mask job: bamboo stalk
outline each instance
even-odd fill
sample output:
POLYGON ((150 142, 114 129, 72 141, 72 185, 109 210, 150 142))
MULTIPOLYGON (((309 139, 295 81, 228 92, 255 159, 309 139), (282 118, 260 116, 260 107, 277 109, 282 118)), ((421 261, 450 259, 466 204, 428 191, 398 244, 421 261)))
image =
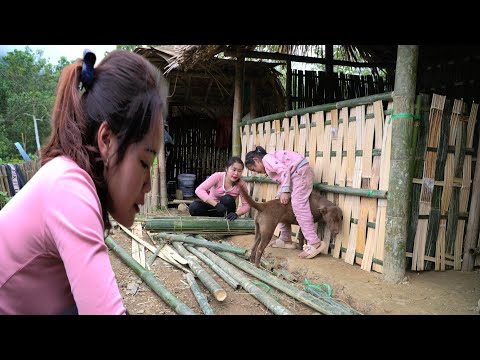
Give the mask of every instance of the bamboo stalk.
POLYGON ((222 218, 197 216, 193 217, 189 216, 185 217, 180 217, 164 217, 147 219, 145 222, 145 229, 152 231, 164 231, 183 232, 181 233, 215 230, 241 233, 254 233, 254 220, 243 218, 232 221, 222 218))
POLYGON ((275 300, 269 295, 254 285, 251 280, 240 271, 226 261, 221 258, 217 255, 213 253, 209 250, 203 247, 199 247, 198 250, 213 261, 214 261, 222 267, 222 269, 241 284, 243 288, 276 315, 290 315, 291 313, 284 307, 275 300))
POLYGON ((160 241, 157 239, 163 239, 168 241, 181 242, 192 244, 197 246, 201 246, 217 250, 225 251, 230 252, 241 255, 245 254, 247 250, 237 247, 231 246, 233 245, 221 244, 196 238, 190 236, 170 234, 164 233, 158 233, 153 235, 153 237, 156 241, 160 241))
POLYGON ((201 291, 196 281, 194 276, 190 273, 188 273, 184 275, 187 281, 190 286, 190 288, 200 307, 202 311, 205 315, 215 315, 214 311, 213 310, 208 303, 208 301, 204 294, 201 291))
POLYGON ((324 111, 326 112, 335 109, 340 109, 344 107, 350 107, 369 104, 379 100, 390 101, 393 97, 393 92, 387 92, 385 93, 372 95, 348 100, 332 103, 303 108, 280 113, 277 113, 240 122, 238 125, 243 126, 247 124, 255 124, 278 119, 291 117, 297 115, 297 116, 320 111, 324 111))
POLYGON ((241 287, 240 283, 233 278, 229 275, 217 264, 198 250, 198 249, 193 246, 189 245, 185 245, 185 248, 201 260, 207 265, 219 276, 229 285, 234 289, 240 289, 241 287))
POLYGON ((105 242, 109 248, 115 252, 150 288, 168 305, 179 315, 197 315, 194 311, 168 291, 168 290, 151 272, 146 270, 137 262, 119 245, 115 242, 111 236, 106 236, 105 242))
POLYGON ((232 254, 220 251, 216 252, 220 257, 233 264, 247 273, 256 277, 262 281, 274 287, 292 297, 300 301, 323 314, 330 315, 344 315, 359 314, 358 312, 346 306, 339 304, 332 298, 317 298, 301 290, 290 284, 271 275, 264 270, 256 267, 252 264, 232 254))
POLYGON ((185 249, 183 245, 178 242, 173 243, 174 248, 178 251, 180 255, 184 257, 188 262, 189 267, 216 299, 221 302, 225 300, 227 296, 226 292, 217 281, 210 276, 196 261, 190 253, 185 249))

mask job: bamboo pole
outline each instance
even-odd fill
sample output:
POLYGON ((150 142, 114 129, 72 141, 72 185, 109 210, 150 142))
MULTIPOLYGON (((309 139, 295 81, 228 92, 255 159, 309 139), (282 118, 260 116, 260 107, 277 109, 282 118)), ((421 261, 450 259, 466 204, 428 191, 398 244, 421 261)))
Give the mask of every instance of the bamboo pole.
POLYGON ((186 232, 195 233, 206 231, 218 231, 232 233, 254 233, 254 220, 245 218, 238 219, 234 221, 229 221, 223 218, 211 217, 192 216, 180 217, 166 217, 152 218, 145 220, 145 229, 152 231, 166 231, 188 233, 186 232))
MULTIPOLYGON (((410 162, 410 145, 412 133, 412 117, 393 119, 392 126, 391 167, 389 181, 389 194, 387 212, 386 230, 383 267, 384 271, 384 280, 388 282, 401 282, 405 275, 407 222, 411 194, 408 193, 408 188, 412 178, 410 162)), ((397 60, 393 101, 394 114, 408 113, 413 115, 414 109, 415 93, 418 59, 418 45, 398 45, 397 60)))
POLYGON ((226 261, 218 256, 218 255, 203 247, 199 247, 198 250, 202 253, 220 266, 232 277, 241 284, 242 287, 260 302, 266 306, 272 312, 277 315, 290 315, 291 313, 274 299, 269 295, 257 287, 253 283, 249 278, 236 268, 226 261))
POLYGON ((202 311, 205 315, 215 315, 215 314, 213 310, 208 303, 208 301, 205 295, 201 292, 200 288, 197 283, 194 276, 190 273, 188 273, 184 275, 187 281, 190 286, 190 288, 200 307, 202 311))
POLYGON ((115 252, 150 288, 168 305, 179 315, 197 315, 194 311, 168 291, 164 286, 151 272, 146 270, 127 253, 120 245, 115 242, 111 236, 106 236, 105 242, 109 248, 115 252))
POLYGON ((235 85, 234 102, 233 109, 232 132, 232 156, 240 156, 241 147, 240 143, 239 126, 240 125, 243 112, 243 93, 244 71, 244 61, 245 59, 243 55, 238 54, 235 63, 235 85))
POLYGON ((201 246, 217 250, 225 251, 230 252, 241 255, 245 254, 247 250, 237 247, 230 245, 225 244, 221 244, 209 241, 202 239, 195 238, 190 236, 170 234, 164 233, 158 233, 153 235, 153 240, 160 241, 157 239, 163 239, 169 241, 174 241, 189 243, 197 246, 201 246))
POLYGON ((222 288, 220 284, 207 273, 197 262, 189 252, 185 249, 183 245, 178 242, 174 242, 173 245, 175 249, 179 252, 179 254, 187 260, 190 268, 193 272, 218 301, 222 302, 226 299, 227 295, 226 291, 222 288))
POLYGON ((229 285, 234 289, 240 289, 241 287, 240 283, 233 278, 229 275, 217 264, 198 250, 198 249, 193 246, 189 245, 185 245, 185 248, 201 260, 207 265, 219 276, 229 285))
POLYGON ((229 253, 218 251, 217 253, 220 257, 233 264, 247 273, 256 277, 262 281, 272 286, 307 305, 323 314, 330 315, 344 315, 359 314, 356 311, 346 306, 339 305, 333 298, 317 298, 309 294, 282 280, 275 277, 264 270, 256 267, 251 263, 229 253))
POLYGON ((327 104, 320 105, 293 110, 277 113, 240 122, 237 126, 243 126, 247 124, 255 124, 278 119, 287 118, 297 115, 297 116, 320 111, 329 111, 335 109, 340 109, 344 107, 350 107, 369 104, 379 100, 387 101, 392 100, 394 92, 387 92, 385 93, 372 95, 338 102, 327 104))

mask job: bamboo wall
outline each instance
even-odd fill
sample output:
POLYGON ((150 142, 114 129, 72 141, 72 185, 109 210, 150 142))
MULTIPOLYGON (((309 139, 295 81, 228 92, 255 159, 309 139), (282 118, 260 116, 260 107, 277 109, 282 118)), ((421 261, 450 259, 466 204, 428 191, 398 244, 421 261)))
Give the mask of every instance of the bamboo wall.
MULTIPOLYGON (((326 191, 326 196, 344 211, 344 223, 341 231, 334 240, 326 229, 319 229, 319 236, 331 246, 326 252, 351 264, 356 263, 364 270, 382 272, 387 199, 380 196, 382 191, 388 192, 391 140, 390 118, 392 102, 377 101, 365 105, 315 112, 257 123, 249 122, 241 127, 242 141, 242 157, 257 145, 261 145, 269 152, 286 149, 295 151, 307 157, 315 173, 315 187, 326 191), (347 194, 352 189, 371 190, 371 196, 347 194)), ((423 106, 418 110, 419 118, 417 122, 416 147, 411 149, 414 155, 412 189, 412 210, 408 227, 406 256, 410 267, 415 271, 430 270, 461 269, 462 256, 474 165, 474 132, 477 120, 478 104, 469 104, 457 99, 452 100, 435 94, 431 97, 421 94, 423 106)), ((257 201, 267 201, 275 197, 278 185, 270 183, 245 169, 243 175, 248 182, 251 195, 257 201)), ((293 240, 297 242, 298 226, 293 226, 293 240)), ((480 256, 477 256, 476 266, 480 264, 480 256)), ((278 227, 274 235, 279 235, 278 227)), ((255 209, 249 215, 254 216, 255 209)))
POLYGON ((333 73, 332 78, 328 78, 325 72, 321 71, 310 71, 292 70, 292 85, 291 98, 292 104, 291 109, 298 109, 322 104, 367 96, 392 91, 394 81, 393 77, 384 77, 373 75, 365 75, 367 76, 339 73, 333 73))
POLYGON ((431 270, 461 270, 465 232, 467 225, 471 188, 474 166, 472 157, 475 153, 473 140, 477 120, 478 104, 467 103, 460 99, 450 99, 433 93, 432 97, 424 95, 422 115, 419 125, 419 134, 413 171, 412 207, 407 240, 407 263, 414 271, 431 270))
MULTIPOLYGON (((29 181, 33 175, 37 172, 40 167, 40 161, 27 161, 29 162, 18 163, 25 177, 25 181, 29 181)), ((5 192, 11 198, 14 194, 11 193, 8 183, 7 177, 7 173, 5 168, 6 164, 0 164, 0 191, 5 192)), ((6 204, 0 203, 0 209, 6 204)))
MULTIPOLYGON (((366 195, 377 190, 388 191, 389 161, 389 152, 391 141, 391 126, 389 121, 392 103, 380 100, 369 104, 331 110, 308 113, 304 115, 281 118, 256 124, 251 122, 241 127, 242 158, 257 145, 261 145, 269 152, 286 149, 295 151, 305 156, 314 170, 316 184, 323 184, 338 188, 363 189, 366 195)), ((361 264, 363 270, 383 272, 383 251, 387 200, 373 196, 360 196, 327 192, 326 196, 343 210, 344 220, 341 232, 332 240, 328 229, 319 229, 319 236, 330 245, 325 252, 352 264, 361 264)), ((275 197, 278 185, 259 181, 247 182, 252 196, 256 201, 267 201, 275 197)), ((298 234, 298 226, 293 226, 294 242, 298 234)), ((248 177, 256 175, 245 169, 243 176, 248 177)), ((275 234, 278 235, 278 227, 275 234)))

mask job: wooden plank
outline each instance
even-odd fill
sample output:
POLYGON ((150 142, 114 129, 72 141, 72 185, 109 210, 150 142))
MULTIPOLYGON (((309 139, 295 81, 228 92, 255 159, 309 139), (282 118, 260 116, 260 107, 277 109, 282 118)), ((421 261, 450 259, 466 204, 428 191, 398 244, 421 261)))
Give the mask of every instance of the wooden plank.
MULTIPOLYGON (((312 119, 316 122, 317 132, 317 151, 323 151, 324 125, 324 115, 323 111, 312 114, 312 119)), ((323 165, 324 157, 315 155, 316 156, 315 160, 315 164, 314 173, 315 173, 314 180, 316 182, 321 182, 322 177, 323 165)))
MULTIPOLYGON (((245 162, 246 154, 246 153, 252 149, 248 148, 247 147, 249 135, 249 131, 250 125, 246 125, 240 128, 241 140, 241 158, 243 162, 245 162)), ((248 170, 245 166, 242 172, 242 176, 247 176, 248 170)), ((204 156, 203 159, 206 159, 206 156, 204 156)))

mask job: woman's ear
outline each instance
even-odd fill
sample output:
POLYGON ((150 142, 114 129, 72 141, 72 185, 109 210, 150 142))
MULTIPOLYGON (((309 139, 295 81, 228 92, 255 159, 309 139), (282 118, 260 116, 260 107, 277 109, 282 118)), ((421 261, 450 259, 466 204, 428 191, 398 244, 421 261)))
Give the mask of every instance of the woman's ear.
POLYGON ((106 161, 109 158, 112 144, 113 136, 114 136, 109 126, 106 121, 103 121, 100 126, 97 134, 97 138, 98 146, 100 153, 101 157, 106 161))

